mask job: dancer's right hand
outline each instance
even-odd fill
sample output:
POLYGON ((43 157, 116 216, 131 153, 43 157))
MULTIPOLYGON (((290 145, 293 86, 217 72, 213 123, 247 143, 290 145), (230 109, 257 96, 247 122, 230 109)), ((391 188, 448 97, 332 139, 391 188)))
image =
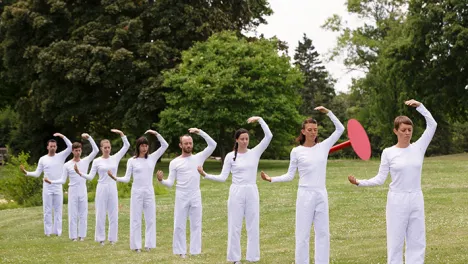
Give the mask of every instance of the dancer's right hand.
POLYGON ((160 170, 158 170, 156 175, 157 175, 158 182, 159 180, 161 182, 163 180, 163 176, 164 176, 162 171, 160 170))
POLYGON ((359 184, 357 180, 353 175, 349 175, 348 178, 349 182, 352 184, 357 185, 359 184))
POLYGON ((197 169, 200 174, 204 177, 206 176, 206 173, 204 171, 202 166, 198 166, 197 169))
POLYGON ((271 182, 271 177, 267 175, 264 171, 261 171, 261 175, 262 179, 266 181, 271 182))
POLYGON ((43 178, 44 182, 45 182, 49 184, 51 184, 51 181, 46 177, 43 178))
POLYGON ((75 164, 74 167, 75 172, 79 175, 82 176, 82 175, 79 170, 77 164, 75 164))
POLYGON ((21 166, 20 164, 20 169, 22 173, 26 175, 27 173, 27 172, 22 164, 21 166))

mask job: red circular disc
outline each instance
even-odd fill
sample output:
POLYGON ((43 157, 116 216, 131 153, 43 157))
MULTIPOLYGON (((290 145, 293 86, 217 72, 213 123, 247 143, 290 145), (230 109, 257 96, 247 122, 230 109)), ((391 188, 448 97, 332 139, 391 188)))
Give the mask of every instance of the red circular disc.
POLYGON ((350 119, 347 124, 348 137, 355 152, 361 159, 366 160, 370 159, 371 153, 371 148, 369 139, 366 132, 360 123, 355 119, 350 119))

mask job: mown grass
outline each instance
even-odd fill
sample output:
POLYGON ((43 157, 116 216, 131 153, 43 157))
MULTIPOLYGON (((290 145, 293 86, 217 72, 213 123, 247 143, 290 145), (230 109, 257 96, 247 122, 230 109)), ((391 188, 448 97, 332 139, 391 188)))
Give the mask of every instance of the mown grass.
MULTIPOLYGON (((175 189, 170 189, 166 195, 157 195, 157 248, 149 253, 137 254, 129 250, 129 199, 119 199, 119 242, 113 246, 106 244, 103 248, 94 241, 94 233, 95 215, 94 204, 89 204, 88 237, 85 242, 71 242, 68 238, 68 225, 66 205, 65 204, 63 221, 64 231, 62 237, 47 237, 43 236, 42 207, 38 207, 4 210, 0 211, 0 261, 6 263, 208 263, 226 263, 227 227, 227 200, 230 183, 230 177, 226 183, 220 183, 202 180, 201 185, 203 201, 203 242, 202 255, 180 259, 172 254, 173 209, 175 189)), ((330 207, 331 263, 386 263, 386 245, 385 206, 389 180, 382 187, 366 188, 358 188, 349 184, 346 176, 351 173, 360 178, 369 178, 375 175, 378 168, 379 160, 364 161, 356 160, 329 160, 327 183, 330 207)), ((425 159, 422 182, 425 200, 427 239, 426 263, 468 263, 468 155, 462 154, 425 159)), ((261 218, 260 236, 261 240, 261 259, 259 263, 294 263, 294 231, 297 178, 292 182, 273 184, 262 181, 258 175, 258 186, 260 194, 261 218)), ((279 175, 286 172, 288 161, 269 161, 265 160, 260 163, 259 170, 265 170, 271 175, 279 175)), ((221 163, 209 160, 204 166, 208 172, 219 173, 221 163)), ((242 254, 245 259, 246 234, 244 229, 242 236, 242 254)), ((164 170, 167 175, 168 160, 164 160, 156 167, 164 170)), ((313 263, 313 230, 311 236, 311 263, 313 263)), ((119 174, 125 173, 122 168, 119 174)))

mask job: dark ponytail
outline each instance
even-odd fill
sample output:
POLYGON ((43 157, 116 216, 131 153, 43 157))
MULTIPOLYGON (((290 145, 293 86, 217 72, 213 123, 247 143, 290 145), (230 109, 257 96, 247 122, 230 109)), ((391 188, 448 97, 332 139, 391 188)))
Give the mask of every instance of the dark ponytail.
POLYGON ((234 152, 235 152, 233 160, 235 161, 237 157, 238 149, 238 144, 236 141, 234 147, 234 152))
MULTIPOLYGON (((235 140, 236 140, 241 136, 239 135, 246 133, 248 134, 248 130, 241 128, 242 129, 238 129, 235 133, 235 140)), ((233 160, 236 161, 238 150, 238 145, 237 141, 236 141, 234 145, 234 148, 233 149, 235 153, 234 156, 233 160)))
MULTIPOLYGON (((296 139, 296 143, 297 142, 301 145, 303 145, 304 144, 306 139, 303 133, 302 134, 302 129, 305 129, 306 124, 318 124, 318 123, 315 119, 311 118, 307 118, 307 119, 303 121, 301 130, 299 135, 296 139)), ((318 143, 318 135, 315 139, 315 143, 318 143)))

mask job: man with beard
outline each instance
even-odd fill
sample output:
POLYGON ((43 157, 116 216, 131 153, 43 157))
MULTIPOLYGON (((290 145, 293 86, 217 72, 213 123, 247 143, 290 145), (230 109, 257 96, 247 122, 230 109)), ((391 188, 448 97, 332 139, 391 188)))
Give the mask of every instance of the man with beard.
POLYGON ((207 134, 203 131, 197 128, 190 128, 188 132, 198 134, 204 138, 208 145, 203 151, 195 155, 192 155, 193 145, 193 138, 189 135, 185 135, 181 136, 179 145, 182 150, 182 154, 170 162, 168 179, 163 180, 163 172, 159 170, 157 173, 158 180, 165 186, 170 187, 177 181, 176 188, 176 196, 174 214, 173 252, 173 253, 185 259, 187 249, 186 244, 186 221, 188 216, 190 220, 190 255, 197 255, 201 253, 202 206, 200 187, 200 176, 197 170, 212 153, 216 147, 217 143, 207 134))
MULTIPOLYGON (((26 171, 23 165, 20 165, 20 169, 26 176, 39 177, 44 171, 44 177, 53 180, 57 180, 61 179, 63 166, 66 159, 72 150, 72 144, 70 140, 60 133, 55 133, 53 137, 60 137, 65 141, 67 148, 63 151, 56 153, 57 148, 57 144, 56 140, 52 139, 47 142, 47 146, 48 154, 43 156, 39 159, 38 166, 34 172, 30 172, 26 171)), ((62 230, 62 216, 63 194, 62 184, 49 184, 45 182, 43 184, 43 194, 44 228, 45 235, 48 236, 55 233, 57 236, 61 236, 62 230), (52 208, 54 212, 54 222, 52 219, 52 208)))

